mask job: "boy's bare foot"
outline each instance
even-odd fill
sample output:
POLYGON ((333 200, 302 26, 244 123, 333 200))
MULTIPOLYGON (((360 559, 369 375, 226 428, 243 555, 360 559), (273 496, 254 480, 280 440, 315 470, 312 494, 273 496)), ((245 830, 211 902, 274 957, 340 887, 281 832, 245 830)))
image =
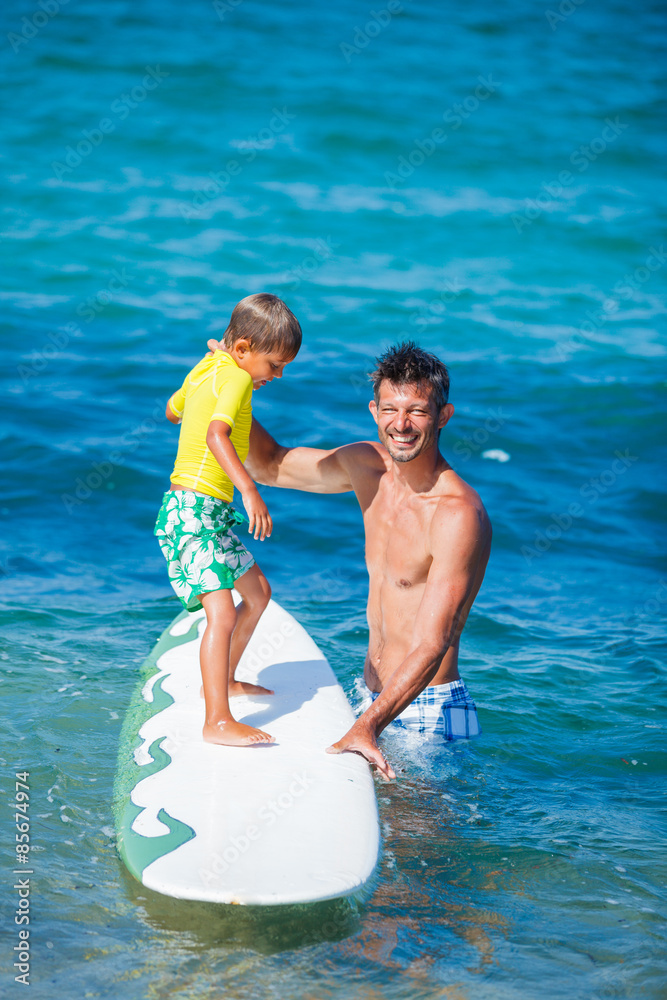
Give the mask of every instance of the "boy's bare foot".
MULTIPOLYGON (((229 684, 228 691, 228 696, 255 695, 273 695, 274 691, 261 686, 252 684, 248 682, 234 681, 229 684)), ((200 688, 200 697, 204 698, 203 684, 200 688)))
POLYGON ((234 680, 228 684, 228 696, 251 695, 273 695, 274 691, 265 687, 247 682, 238 681, 234 680))
POLYGON ((273 743, 275 738, 265 732, 234 720, 228 720, 212 724, 205 724, 203 730, 203 737, 205 742, 231 746, 245 746, 263 743, 273 743))

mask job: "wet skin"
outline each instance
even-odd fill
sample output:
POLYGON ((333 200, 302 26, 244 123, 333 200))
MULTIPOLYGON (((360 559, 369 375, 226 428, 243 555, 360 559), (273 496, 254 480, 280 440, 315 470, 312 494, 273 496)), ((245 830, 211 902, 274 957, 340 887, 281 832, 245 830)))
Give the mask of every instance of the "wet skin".
POLYGON ((480 587, 490 552, 491 524, 478 494, 458 476, 438 450, 438 434, 455 412, 450 403, 438 410, 429 389, 418 385, 381 384, 378 403, 370 402, 381 442, 360 442, 327 451, 307 448, 284 449, 254 420, 247 465, 258 482, 315 492, 355 492, 363 514, 366 537, 366 561, 369 575, 368 620, 370 636, 364 671, 367 685, 380 695, 340 740, 328 749, 331 754, 349 751, 362 754, 388 779, 396 776, 377 746, 378 735, 428 684, 442 684, 457 679, 459 638, 470 609, 480 587))

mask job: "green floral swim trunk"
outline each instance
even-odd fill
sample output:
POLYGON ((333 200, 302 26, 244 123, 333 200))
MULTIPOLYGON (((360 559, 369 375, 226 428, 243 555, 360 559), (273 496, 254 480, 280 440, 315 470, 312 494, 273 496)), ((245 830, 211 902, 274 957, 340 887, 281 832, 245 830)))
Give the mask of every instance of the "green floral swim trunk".
POLYGON ((207 592, 233 588, 236 580, 255 564, 255 560, 231 529, 238 524, 247 523, 246 519, 228 503, 218 498, 189 491, 167 491, 164 496, 154 531, 167 562, 170 581, 180 601, 189 612, 202 608, 199 595, 207 592))

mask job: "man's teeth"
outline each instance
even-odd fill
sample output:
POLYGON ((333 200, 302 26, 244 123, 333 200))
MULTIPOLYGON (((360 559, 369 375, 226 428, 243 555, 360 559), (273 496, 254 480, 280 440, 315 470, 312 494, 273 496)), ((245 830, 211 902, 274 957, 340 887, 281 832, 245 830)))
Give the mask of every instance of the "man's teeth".
POLYGON ((409 443, 416 440, 416 435, 408 436, 404 436, 392 435, 393 439, 401 443, 409 443))

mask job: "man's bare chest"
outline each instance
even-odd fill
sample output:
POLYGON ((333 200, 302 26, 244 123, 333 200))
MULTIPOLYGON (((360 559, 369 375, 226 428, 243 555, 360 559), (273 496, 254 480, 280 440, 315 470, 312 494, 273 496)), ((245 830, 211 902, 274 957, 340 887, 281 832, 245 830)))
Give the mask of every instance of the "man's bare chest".
POLYGON ((364 517, 366 532, 366 559, 369 571, 376 583, 389 583, 405 589, 425 582, 432 562, 429 540, 429 529, 432 513, 430 504, 416 505, 399 505, 379 495, 367 510, 364 517))

